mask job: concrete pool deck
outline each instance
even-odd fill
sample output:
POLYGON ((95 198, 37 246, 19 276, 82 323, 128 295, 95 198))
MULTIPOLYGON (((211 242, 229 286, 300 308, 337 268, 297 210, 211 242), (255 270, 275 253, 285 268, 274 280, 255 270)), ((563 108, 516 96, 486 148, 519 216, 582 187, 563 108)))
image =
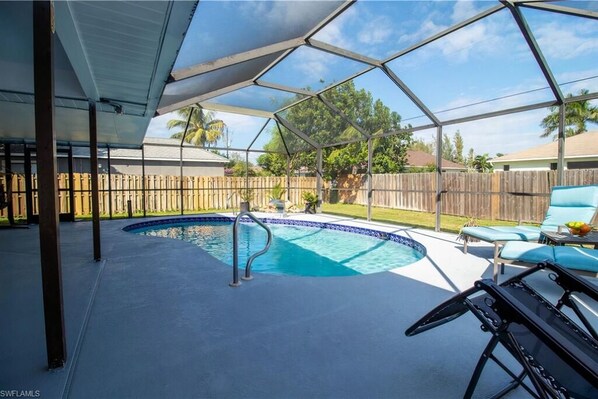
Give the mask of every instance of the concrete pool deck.
MULTIPOLYGON (((417 263, 388 272, 348 277, 298 277, 255 274, 255 279, 237 288, 229 288, 232 270, 196 246, 177 240, 143 236, 121 231, 124 226, 147 219, 102 221, 102 262, 92 262, 91 222, 64 223, 60 225, 68 364, 62 371, 46 372, 38 229, 0 230, 0 312, 4 316, 0 336, 0 391, 33 391, 46 398, 462 398, 476 362, 490 335, 479 330, 479 323, 471 314, 415 337, 405 338, 404 330, 435 305, 492 273, 492 247, 486 243, 471 244, 469 254, 463 254, 456 235, 355 220, 336 216, 295 214, 288 217, 374 228, 411 237, 427 247, 427 256, 417 263)), ((475 397, 486 397, 509 381, 505 374, 489 364, 480 382, 475 397)), ((529 397, 521 388, 509 394, 509 398, 529 397)), ((506 278, 522 269, 506 266, 506 278)))

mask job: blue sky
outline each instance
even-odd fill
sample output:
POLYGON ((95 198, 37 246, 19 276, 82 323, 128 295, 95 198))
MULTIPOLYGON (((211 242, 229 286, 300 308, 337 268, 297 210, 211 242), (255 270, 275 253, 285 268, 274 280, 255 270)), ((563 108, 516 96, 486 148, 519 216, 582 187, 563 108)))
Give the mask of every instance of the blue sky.
MULTIPOLYGON (((392 61, 388 65, 441 120, 445 120, 550 100, 551 93, 541 72, 509 11, 501 10, 491 16, 392 61)), ((494 1, 403 1, 397 2, 359 1, 317 34, 315 39, 376 58, 383 59, 498 3, 494 1)), ((177 65, 184 66, 245 50, 247 46, 265 45, 273 39, 264 33, 290 24, 292 12, 297 12, 298 3, 288 2, 229 3, 207 2, 203 16, 212 36, 200 35, 201 40, 194 39, 192 28, 181 52, 193 52, 177 61, 177 65), (214 50, 210 44, 218 34, 231 38, 231 49, 223 45, 214 50), (252 43, 236 40, 248 30, 260 32, 252 43), (199 47, 210 49, 204 53, 192 50, 199 47), (256 24, 256 15, 262 15, 264 20, 256 24), (225 26, 218 25, 218 20, 226 19, 225 26)), ((577 93, 582 87, 596 93, 598 88, 598 24, 595 20, 525 9, 523 13, 563 93, 577 93)), ((445 127, 443 131, 450 136, 458 129, 464 138, 466 151, 471 147, 478 153, 509 153, 551 141, 538 138, 542 131, 540 123, 548 111, 543 109, 529 112, 445 127)), ((301 88, 319 89, 365 68, 363 64, 302 47, 262 78, 266 81, 301 88)), ((414 126, 428 123, 421 113, 381 71, 377 70, 355 79, 357 88, 365 88, 414 126)), ((264 119, 218 113, 217 117, 223 119, 231 129, 233 146, 246 146, 264 124, 264 119)), ((153 120, 148 131, 149 136, 169 137, 165 124, 173 115, 164 115, 153 120)), ((284 32, 273 41, 284 40, 300 31, 301 26, 290 26, 290 33, 284 32)), ((433 139, 435 131, 422 131, 414 135, 429 141, 433 139)), ((214 101, 235 104, 240 95, 230 95, 214 101)), ((316 9, 305 13, 306 23, 321 11, 316 9)), ((592 3, 579 3, 576 7, 593 7, 592 3)), ((267 141, 265 137, 257 142, 258 148, 267 141)))

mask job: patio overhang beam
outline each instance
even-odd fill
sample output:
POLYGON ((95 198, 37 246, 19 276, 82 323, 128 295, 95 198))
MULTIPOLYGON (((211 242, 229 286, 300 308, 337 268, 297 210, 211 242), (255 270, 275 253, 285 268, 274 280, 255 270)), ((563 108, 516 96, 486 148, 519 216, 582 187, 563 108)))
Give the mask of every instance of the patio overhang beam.
POLYGON ((598 92, 593 92, 595 93, 589 93, 584 95, 580 95, 571 97, 565 97, 564 102, 565 104, 577 102, 579 101, 590 100, 598 99, 598 92))
POLYGON ((290 157, 291 152, 290 152, 283 134, 279 123, 277 120, 275 121, 278 132, 281 139, 287 155, 287 158, 290 157))
POLYGON ((266 118, 273 118, 273 113, 268 111, 254 109, 223 104, 204 102, 200 103, 200 105, 203 108, 207 110, 222 112, 232 113, 244 115, 251 116, 266 118))
POLYGON ((371 138, 371 134, 367 133, 364 129, 354 122, 347 116, 337 107, 332 103, 326 99, 323 95, 320 94, 317 96, 320 101, 334 113, 341 117, 342 119, 354 128, 367 139, 371 138))
POLYGON ((317 95, 315 92, 303 89, 294 88, 289 86, 283 85, 267 82, 260 80, 255 81, 256 86, 277 90, 303 95, 309 97, 313 97, 317 95))
POLYGON ((456 31, 473 23, 478 21, 503 9, 506 6, 499 4, 472 17, 460 23, 454 25, 434 35, 399 52, 385 60, 381 63, 385 64, 411 52, 432 42, 456 31))
POLYGON ((413 92, 409 88, 392 70, 385 65, 383 65, 381 69, 390 79, 391 81, 395 83, 412 102, 437 126, 441 126, 441 122, 413 92))
POLYGON ((542 53, 536 40, 518 6, 507 0, 500 0, 510 11, 532 53, 542 72, 553 94, 559 105, 563 103, 564 97, 556 80, 542 53))
POLYGON ((232 55, 178 70, 171 73, 168 83, 182 80, 238 64, 269 55, 288 50, 292 50, 305 44, 305 38, 300 37, 280 42, 232 55))
POLYGON ((284 152, 273 151, 265 150, 242 148, 229 147, 229 148, 218 146, 213 146, 209 147, 196 147, 206 150, 218 150, 225 151, 227 150, 237 152, 245 152, 250 151, 248 152, 263 153, 269 153, 284 154, 284 152))
MULTIPOLYGON (((395 130, 376 135, 371 136, 371 139, 375 139, 382 138, 395 135, 402 133, 409 132, 413 132, 435 128, 436 128, 436 125, 430 124, 424 126, 413 128, 407 129, 403 129, 395 130)), ((331 148, 350 144, 358 142, 366 141, 362 138, 356 138, 354 139, 348 140, 340 142, 323 145, 322 144, 322 148, 331 148)))
POLYGON ((321 145, 320 145, 304 133, 297 128, 290 122, 281 116, 279 115, 274 115, 275 120, 276 120, 286 128, 298 137, 302 139, 315 149, 321 148, 321 145))
POLYGON ((363 63, 371 66, 378 67, 382 67, 382 62, 373 58, 362 55, 348 50, 313 39, 307 39, 307 45, 312 48, 355 61, 363 63))
POLYGON ((529 105, 511 108, 503 110, 490 112, 471 116, 453 119, 452 120, 442 121, 442 126, 454 125, 455 124, 463 123, 505 115, 512 114, 550 107, 560 105, 555 101, 546 101, 548 102, 543 102, 529 105))
POLYGON ((589 18, 594 19, 598 19, 598 12, 587 10, 577 9, 565 6, 547 3, 542 2, 542 3, 537 2, 531 3, 525 2, 515 1, 516 5, 520 7, 525 7, 529 8, 549 11, 563 14, 572 16, 589 18))
POLYGON ((218 96, 226 94, 249 86, 253 85, 253 80, 247 80, 228 86, 209 92, 162 107, 157 109, 155 116, 162 115, 182 108, 189 105, 203 102, 218 96))
MULTIPOLYGON (((246 150, 249 151, 258 138, 264 130, 270 121, 272 119, 270 118, 269 117, 260 129, 257 134, 254 138, 249 145, 246 150)), ((228 143, 227 144, 228 146, 228 143)))

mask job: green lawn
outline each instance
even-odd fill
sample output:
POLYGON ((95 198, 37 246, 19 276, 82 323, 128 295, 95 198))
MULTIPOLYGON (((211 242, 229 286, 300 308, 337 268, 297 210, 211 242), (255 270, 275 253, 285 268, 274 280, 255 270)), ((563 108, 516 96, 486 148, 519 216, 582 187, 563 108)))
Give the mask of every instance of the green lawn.
MULTIPOLYGON (((393 209, 372 207, 372 220, 389 223, 430 229, 434 229, 435 225, 435 214, 431 213, 393 209)), ((346 216, 363 219, 367 219, 367 207, 362 205, 344 204, 340 203, 334 204, 323 203, 322 208, 322 212, 332 214, 346 216)), ((449 215, 441 215, 441 230, 448 232, 459 232, 461 227, 468 221, 469 218, 449 215)), ((489 225, 516 225, 516 222, 494 220, 478 219, 477 223, 482 226, 489 225)))
MULTIPOLYGON (((435 214, 431 213, 382 208, 372 207, 372 220, 388 223, 430 229, 434 229, 435 225, 435 214)), ((367 207, 362 205, 344 204, 340 203, 334 204, 323 203, 322 210, 325 213, 362 219, 367 219, 367 207)), ((460 229, 468 220, 469 218, 449 215, 441 215, 441 231, 458 233, 460 229)), ((496 220, 478 219, 477 223, 482 226, 489 225, 517 225, 513 222, 496 220)), ((165 212, 147 213, 147 216, 178 216, 181 212, 174 211, 172 212, 165 212)), ((212 210, 196 211, 189 213, 185 212, 185 215, 201 214, 216 212, 230 212, 231 210, 224 210, 210 209, 212 210)), ((127 214, 114 214, 112 218, 117 219, 127 218, 127 214)), ((91 220, 91 215, 76 216, 78 220, 91 220)), ((6 218, 0 218, 0 224, 7 224, 6 218)), ((141 217, 143 213, 135 213, 133 217, 141 217)), ((108 215, 101 215, 101 219, 108 219, 108 215)))

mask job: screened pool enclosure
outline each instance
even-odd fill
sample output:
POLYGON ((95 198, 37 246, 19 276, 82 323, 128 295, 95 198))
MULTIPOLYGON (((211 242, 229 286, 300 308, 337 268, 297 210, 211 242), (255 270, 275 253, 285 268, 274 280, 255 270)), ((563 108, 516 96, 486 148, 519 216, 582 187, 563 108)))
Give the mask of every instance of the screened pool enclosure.
MULTIPOLYGON (((443 136, 456 131, 479 152, 505 153, 557 138, 559 145, 555 184, 563 183, 566 136, 571 127, 565 117, 576 116, 574 104, 584 102, 595 108, 598 98, 598 3, 591 1, 138 1, 0 2, 0 142, 3 146, 2 180, 5 187, 15 170, 15 154, 36 154, 37 176, 42 267, 49 289, 45 300, 47 325, 56 327, 47 334, 49 367, 54 368, 64 363, 64 339, 60 329, 62 308, 56 300, 59 290, 58 197, 57 152, 72 153, 73 147, 89 147, 91 211, 93 215, 94 259, 100 259, 98 149, 134 148, 143 153, 143 139, 156 125, 149 123, 190 105, 195 112, 211 111, 226 122, 231 134, 209 142, 209 150, 244 154, 246 161, 262 154, 277 154, 285 161, 287 180, 296 170, 292 160, 309 153, 303 166, 316 177, 313 189, 323 198, 324 166, 334 167, 332 149, 361 144, 359 167, 364 171, 369 219, 371 213, 373 154, 386 146, 405 146, 409 138, 433 140, 437 167, 442 164, 443 136), (548 113, 554 113, 553 131, 542 139, 539 124, 548 113)), ((436 167, 433 196, 438 230, 444 191, 442 168, 436 167)), ((147 190, 145 176, 138 190, 147 190)), ((183 164, 183 136, 179 161, 183 164)), ((180 192, 184 189, 181 169, 180 192)))

